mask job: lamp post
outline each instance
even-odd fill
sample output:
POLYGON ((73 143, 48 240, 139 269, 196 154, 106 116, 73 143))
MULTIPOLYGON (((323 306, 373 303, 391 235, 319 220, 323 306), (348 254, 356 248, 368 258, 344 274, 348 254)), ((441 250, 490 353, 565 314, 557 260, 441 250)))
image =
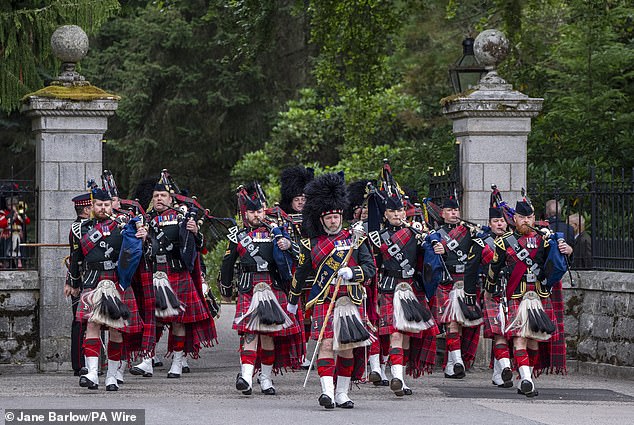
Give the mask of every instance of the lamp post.
POLYGON ((487 72, 484 66, 480 65, 474 54, 474 38, 468 37, 462 42, 463 48, 463 55, 457 62, 450 67, 449 72, 450 78, 455 94, 461 93, 476 86, 480 80, 487 72))

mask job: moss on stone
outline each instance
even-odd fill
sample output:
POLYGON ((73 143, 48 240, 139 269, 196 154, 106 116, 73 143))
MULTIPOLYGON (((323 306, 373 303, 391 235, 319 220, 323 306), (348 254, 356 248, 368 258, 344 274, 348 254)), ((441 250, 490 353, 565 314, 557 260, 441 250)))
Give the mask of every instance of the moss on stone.
POLYGON ((120 100, 120 96, 109 93, 95 86, 91 85, 63 86, 61 85, 50 85, 32 93, 26 95, 21 99, 24 101, 33 96, 78 101, 89 101, 103 99, 109 99, 120 100))

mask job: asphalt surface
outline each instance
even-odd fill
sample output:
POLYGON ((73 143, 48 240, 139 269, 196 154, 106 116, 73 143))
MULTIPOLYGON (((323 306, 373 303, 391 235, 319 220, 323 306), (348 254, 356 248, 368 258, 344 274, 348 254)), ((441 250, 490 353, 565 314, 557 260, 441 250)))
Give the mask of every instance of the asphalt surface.
POLYGON ((543 376, 535 380, 540 395, 532 400, 517 394, 515 388, 501 389, 491 385, 489 370, 473 369, 464 380, 446 380, 439 368, 434 374, 414 380, 405 378, 415 394, 398 398, 386 387, 375 387, 369 383, 356 386, 349 392, 356 405, 352 410, 325 410, 316 403, 321 390, 315 370, 311 374, 307 387, 302 387, 305 372, 290 372, 273 378, 278 395, 266 396, 259 392, 259 387, 255 382, 253 396, 245 396, 234 389, 235 377, 239 370, 238 337, 230 328, 234 310, 233 305, 223 305, 221 317, 217 324, 220 342, 215 348, 203 350, 199 360, 188 360, 192 371, 178 379, 167 379, 169 360, 150 378, 127 375, 119 392, 106 392, 103 377, 98 392, 78 387, 78 379, 70 373, 58 373, 0 376, 0 407, 5 415, 6 409, 80 409, 145 409, 145 424, 271 424, 331 424, 403 423, 476 424, 587 424, 632 423, 634 416, 634 382, 587 375, 543 376))

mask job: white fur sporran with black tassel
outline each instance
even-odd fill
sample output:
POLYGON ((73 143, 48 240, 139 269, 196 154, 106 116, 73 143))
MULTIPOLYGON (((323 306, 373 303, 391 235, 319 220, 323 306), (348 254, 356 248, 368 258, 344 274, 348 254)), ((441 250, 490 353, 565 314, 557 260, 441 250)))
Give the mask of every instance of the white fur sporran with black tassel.
POLYGON ((464 284, 462 281, 454 282, 453 288, 450 292, 448 299, 443 307, 444 312, 442 315, 443 322, 450 322, 454 321, 465 327, 473 327, 478 326, 483 323, 482 317, 472 320, 467 319, 463 311, 463 308, 466 304, 465 299, 464 284))
POLYGON ((167 274, 162 271, 158 271, 153 274, 153 284, 155 292, 155 316, 161 318, 167 318, 177 316, 183 311, 185 311, 185 307, 179 300, 176 294, 170 285, 167 274))
POLYGON ((333 331, 334 335, 333 342, 333 348, 336 352, 370 345, 376 338, 367 329, 363 324, 358 308, 349 297, 345 296, 337 299, 333 311, 333 331))
POLYGON ((121 297, 115 283, 111 280, 101 280, 93 290, 82 295, 82 302, 92 310, 88 321, 110 327, 110 328, 119 329, 124 327, 130 317, 130 312, 127 306, 122 302, 121 297))
POLYGON ((236 325, 248 318, 247 329, 256 332, 276 332, 289 327, 293 324, 292 320, 286 313, 279 303, 275 295, 268 284, 263 281, 254 286, 250 305, 246 312, 240 317, 235 320, 236 325))
POLYGON ((549 340, 556 329, 555 325, 546 314, 543 308, 539 295, 534 291, 527 291, 523 296, 523 298, 518 308, 517 315, 513 321, 506 328, 505 332, 519 330, 519 336, 540 341, 545 341, 549 340))
POLYGON ((405 282, 400 282, 395 289, 393 299, 393 315, 394 327, 400 331, 405 332, 415 333, 429 329, 434 325, 433 315, 427 306, 420 303, 413 291, 411 285, 405 282))

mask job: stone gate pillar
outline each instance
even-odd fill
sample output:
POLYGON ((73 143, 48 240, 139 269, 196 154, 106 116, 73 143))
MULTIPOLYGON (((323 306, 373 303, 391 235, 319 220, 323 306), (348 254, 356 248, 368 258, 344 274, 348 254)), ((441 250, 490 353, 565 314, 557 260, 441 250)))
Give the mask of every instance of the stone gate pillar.
MULTIPOLYGON (((63 62, 61 76, 49 86, 27 96, 22 112, 32 118, 32 129, 36 144, 36 184, 39 189, 38 216, 38 241, 43 244, 67 244, 71 222, 76 218, 71 198, 87 191, 87 178, 98 178, 102 171, 102 138, 108 127, 108 117, 113 115, 117 107, 119 98, 93 86, 75 71, 75 65, 88 51, 88 38, 81 28, 74 26, 64 26, 56 30, 51 39, 54 54, 63 62)), ((72 320, 71 302, 62 295, 67 271, 62 259, 69 254, 69 247, 39 247, 40 319, 40 344, 39 367, 41 371, 70 370, 70 327, 72 320)))
POLYGON ((495 67, 506 57, 508 50, 508 41, 499 30, 486 30, 479 34, 474 43, 474 52, 477 59, 489 72, 480 81, 475 90, 443 99, 443 113, 453 121, 453 131, 460 145, 459 158, 461 181, 463 190, 462 215, 465 219, 483 224, 487 221, 490 196, 492 184, 496 184, 502 193, 504 200, 513 206, 520 195, 521 188, 526 187, 527 147, 527 137, 531 129, 531 118, 537 116, 541 109, 543 98, 530 98, 526 95, 517 91, 496 73, 495 67))

